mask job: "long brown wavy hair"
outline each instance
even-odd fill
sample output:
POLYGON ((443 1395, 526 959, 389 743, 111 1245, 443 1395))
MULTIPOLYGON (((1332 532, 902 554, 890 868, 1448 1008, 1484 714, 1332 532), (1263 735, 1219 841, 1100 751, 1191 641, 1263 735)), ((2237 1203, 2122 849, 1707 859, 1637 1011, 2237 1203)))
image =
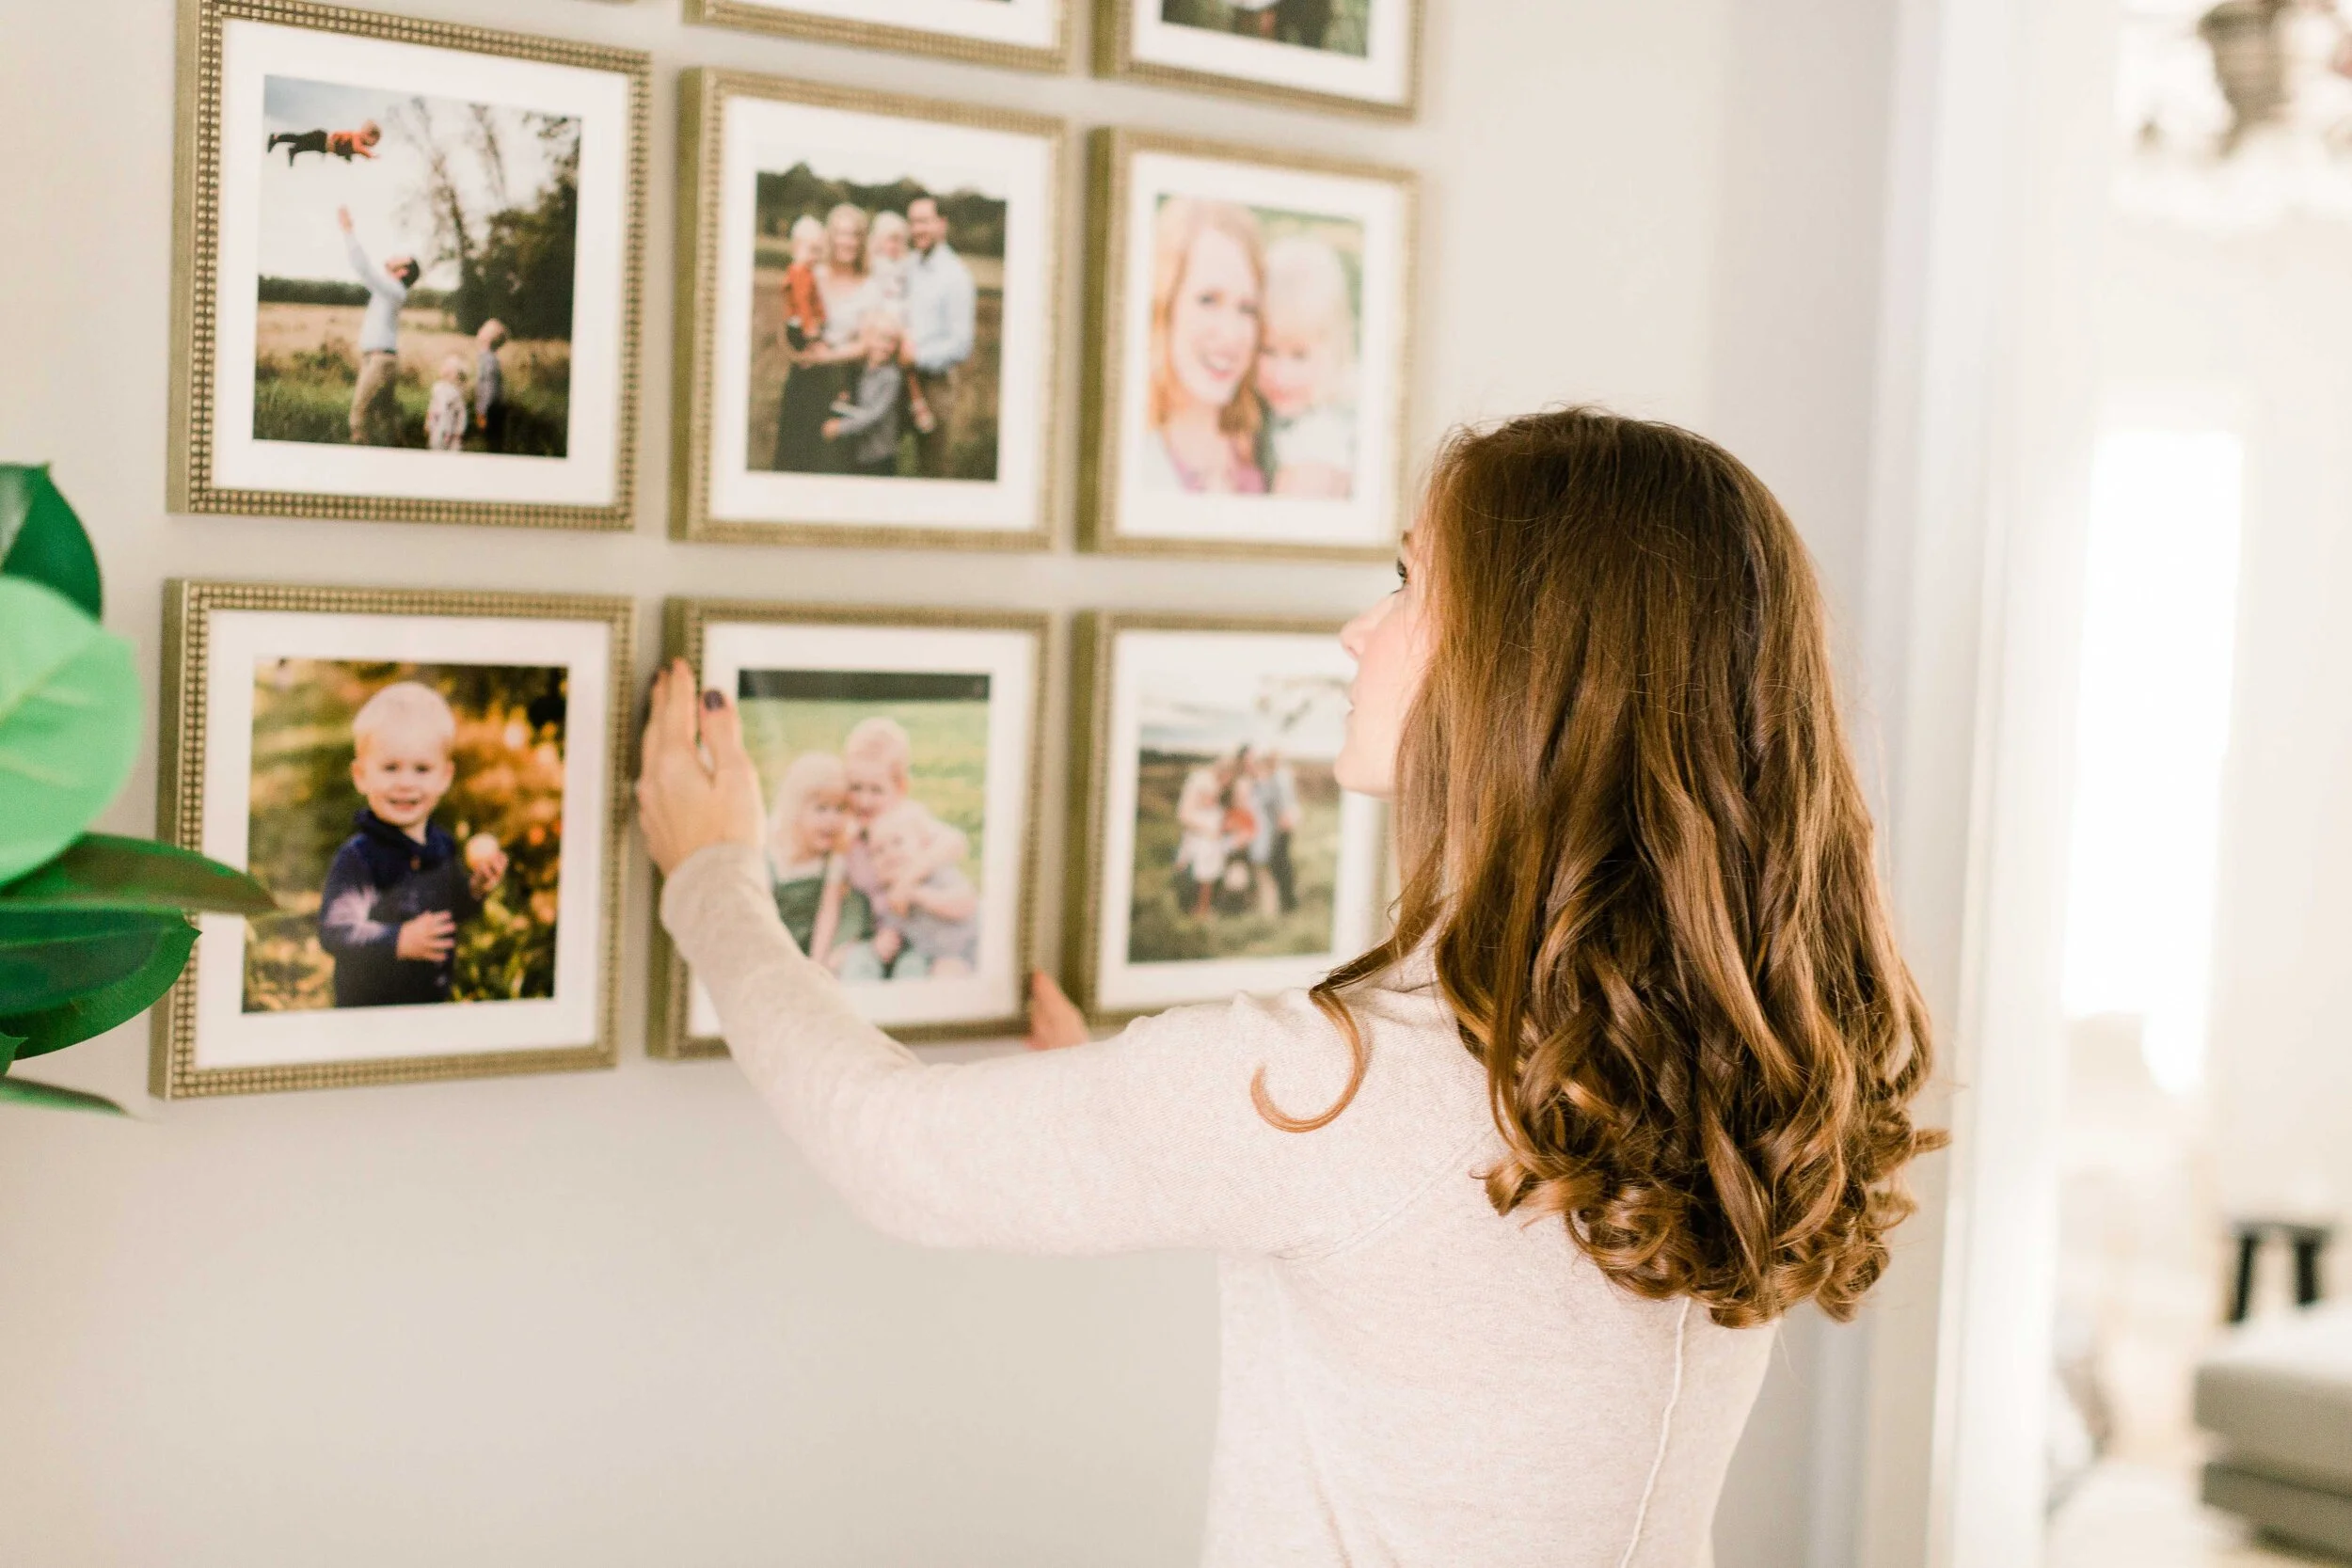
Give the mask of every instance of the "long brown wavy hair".
POLYGON ((1437 458, 1418 533, 1435 651, 1403 732, 1394 795, 1404 883, 1391 936, 1315 988, 1356 1058, 1347 1090, 1320 1116, 1286 1117, 1254 1083, 1258 1111, 1286 1131, 1312 1131, 1342 1113, 1363 1079, 1367 1050, 1344 998, 1427 942, 1464 1045, 1484 1063, 1504 1154, 1486 1180, 1497 1212, 1560 1215, 1579 1248, 1617 1283, 1646 1299, 1695 1298, 1724 1326, 1763 1324, 1807 1299, 1843 1321, 1885 1267, 1885 1232, 1915 1208, 1899 1182, 1903 1164, 1943 1139, 1914 1127, 1907 1107, 1931 1072, 1931 1024, 1893 935, 1873 864, 1872 829, 1836 712, 1823 608, 1807 555, 1785 512, 1752 472, 1715 444, 1669 426, 1568 408, 1456 436, 1437 458))

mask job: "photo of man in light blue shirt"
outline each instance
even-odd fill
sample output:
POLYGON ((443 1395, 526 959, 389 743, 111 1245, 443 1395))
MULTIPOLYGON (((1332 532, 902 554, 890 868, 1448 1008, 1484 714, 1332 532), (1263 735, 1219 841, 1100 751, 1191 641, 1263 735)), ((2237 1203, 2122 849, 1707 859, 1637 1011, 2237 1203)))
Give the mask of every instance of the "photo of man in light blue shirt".
POLYGON ((398 446, 400 413, 396 398, 400 314, 422 269, 414 255, 401 254, 387 258, 380 268, 372 263, 357 235, 348 207, 338 207, 338 216, 354 271, 370 294, 358 341, 359 362, 350 412, 350 438, 353 445, 398 446))
POLYGON ((933 417, 930 428, 916 433, 918 473, 925 478, 947 477, 958 369, 974 354, 977 291, 971 270, 947 242, 948 226, 933 198, 921 197, 909 203, 906 214, 914 254, 907 264, 906 328, 915 376, 933 417))

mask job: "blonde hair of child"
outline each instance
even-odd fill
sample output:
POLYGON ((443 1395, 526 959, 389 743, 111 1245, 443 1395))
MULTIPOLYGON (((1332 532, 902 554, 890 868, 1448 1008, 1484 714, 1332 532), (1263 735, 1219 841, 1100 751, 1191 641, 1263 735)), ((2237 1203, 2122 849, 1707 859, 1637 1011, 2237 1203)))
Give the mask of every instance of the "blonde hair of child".
POLYGON ((876 245, 888 235, 895 234, 909 238, 912 230, 906 217, 898 212, 885 210, 875 214, 872 220, 868 237, 869 245, 876 245))
POLYGON ((1353 367, 1355 345, 1354 313, 1344 266, 1334 248, 1321 240, 1292 235, 1268 246, 1265 261, 1264 330, 1269 334, 1296 335, 1327 348, 1326 372, 1328 381, 1320 390, 1326 402, 1353 367))
POLYGON ((462 380, 465 369, 462 359, 453 354, 444 357, 439 368, 439 379, 453 382, 462 380))
POLYGON ((446 756, 453 748, 456 726, 455 714, 438 691, 418 681, 402 681, 379 689, 358 710, 351 722, 356 752, 364 755, 374 737, 388 728, 423 728, 439 746, 446 756))
POLYGON ((911 847, 918 853, 933 847, 943 823, 921 802, 909 795, 882 811, 867 826, 868 842, 889 833, 903 832, 911 839, 911 847))
POLYGON ((898 721, 877 715, 862 721, 849 733, 843 747, 843 757, 882 762, 888 766, 895 780, 903 787, 911 781, 912 743, 907 731, 898 721))
POLYGON ((809 752, 795 757, 778 783, 769 822, 769 856, 778 874, 812 857, 799 839, 799 819, 810 796, 824 792, 842 793, 847 789, 846 771, 842 759, 830 752, 809 752))

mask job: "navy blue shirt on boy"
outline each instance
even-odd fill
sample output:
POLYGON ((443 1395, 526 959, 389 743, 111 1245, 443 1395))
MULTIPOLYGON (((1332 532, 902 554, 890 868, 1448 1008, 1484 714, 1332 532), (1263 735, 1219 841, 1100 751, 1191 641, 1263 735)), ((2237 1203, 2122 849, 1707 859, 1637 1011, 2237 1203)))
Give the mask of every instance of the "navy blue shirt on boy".
POLYGON ((422 914, 441 911, 460 925, 482 908, 454 837, 431 822, 421 843, 363 808, 356 816, 356 831, 340 847, 330 863, 322 895, 319 924, 322 944, 334 960, 334 1000, 338 1007, 439 1003, 449 1001, 453 976, 453 955, 436 961, 403 959, 396 953, 400 926, 422 914))

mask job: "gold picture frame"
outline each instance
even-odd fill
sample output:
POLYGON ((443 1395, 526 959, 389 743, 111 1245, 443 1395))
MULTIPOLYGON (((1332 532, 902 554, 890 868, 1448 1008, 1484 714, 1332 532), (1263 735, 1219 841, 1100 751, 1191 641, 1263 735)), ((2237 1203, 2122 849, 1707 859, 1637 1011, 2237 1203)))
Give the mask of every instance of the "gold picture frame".
POLYGON ((1406 52, 1403 97, 1394 101, 1304 87, 1245 74, 1168 63, 1138 56, 1135 20, 1136 0, 1096 0, 1093 63, 1097 75, 1221 94, 1280 106, 1339 113, 1392 121, 1410 121, 1419 116, 1424 62, 1425 0, 1385 0, 1405 8, 1404 41, 1406 52))
MULTIPOLYGON (((1088 270, 1084 316, 1086 351, 1079 481, 1080 547, 1104 553, 1316 562, 1383 562, 1393 554, 1405 507, 1410 468, 1407 452, 1419 234, 1419 176, 1404 168, 1268 150, 1255 147, 1120 129, 1100 129, 1089 137, 1088 270), (1379 510, 1379 536, 1359 544, 1148 534, 1120 526, 1125 492, 1120 455, 1134 388, 1130 353, 1131 224, 1136 161, 1152 153, 1367 185, 1394 192, 1394 291, 1385 329, 1394 350, 1377 368, 1391 395, 1359 411, 1379 410, 1376 422, 1367 422, 1391 447, 1387 462, 1361 462, 1359 476, 1387 487, 1388 504, 1379 510)), ((1259 497, 1224 497, 1213 505, 1225 515, 1259 497)), ((1362 334, 1366 313, 1359 303, 1358 327, 1362 334)))
MULTIPOLYGON (((681 75, 675 293, 674 302, 671 532, 681 541, 1022 551, 1050 548, 1059 486, 1060 445, 1054 405, 1068 353, 1060 325, 1059 286, 1075 230, 1061 189, 1071 134, 1061 119, 954 103, 704 68, 681 75), (724 181, 723 134, 727 103, 739 98, 1037 138, 1042 142, 1043 256, 1035 281, 1039 327, 1044 335, 1033 404, 1035 490, 1024 524, 1000 528, 927 526, 918 520, 746 518, 716 515, 713 500, 724 181)), ((890 478, 880 483, 895 485, 931 483, 890 478)), ((823 477, 793 474, 795 482, 823 477)))
MULTIPOLYGON (((1105 1001, 1105 956, 1102 944, 1107 868, 1120 846, 1111 817, 1119 733, 1115 724, 1116 662, 1120 639, 1129 633, 1232 634, 1337 639, 1344 624, 1336 620, 1087 611, 1074 618, 1072 638, 1072 740, 1069 760, 1062 960, 1069 994, 1094 1025, 1108 1028, 1189 1002, 1221 1000, 1251 986, 1211 982, 1195 993, 1165 995, 1131 1005, 1105 1001)), ((1376 933, 1388 856, 1385 813, 1373 801, 1361 800, 1371 815, 1355 826, 1369 836, 1356 879, 1362 884, 1365 940, 1359 945, 1343 941, 1348 911, 1340 905, 1342 875, 1335 869, 1333 897, 1334 961, 1368 947, 1376 933)), ((1132 867, 1135 849, 1131 835, 1122 847, 1132 867)), ((1343 836, 1349 826, 1343 819, 1335 830, 1343 836)))
POLYGON ((629 598, 424 590, 386 590, 170 579, 166 585, 158 768, 158 839, 201 853, 205 847, 210 674, 215 614, 237 611, 466 618, 601 625, 608 633, 605 711, 586 733, 597 736, 607 754, 600 771, 607 807, 597 836, 599 867, 591 903, 600 926, 592 994, 596 1040, 590 1045, 494 1050, 457 1054, 373 1056, 347 1060, 207 1068, 197 1062, 201 940, 196 959, 152 1013, 150 1093, 165 1100, 608 1068, 616 1064, 622 889, 633 800, 628 786, 631 762, 636 608, 629 598))
POLYGON ((682 17, 686 23, 728 27, 787 38, 949 59, 977 65, 1050 72, 1066 72, 1076 65, 1075 31, 1070 15, 1074 0, 1049 0, 1056 18, 1054 41, 1034 47, 911 26, 856 20, 791 8, 788 5, 762 5, 751 0, 684 0, 682 17))
POLYGON ((627 531, 635 521, 637 412, 652 57, 641 52, 289 0, 181 0, 174 173, 173 370, 170 388, 167 504, 171 513, 627 531), (626 147, 621 156, 619 294, 615 344, 611 500, 601 505, 540 499, 472 499, 215 483, 215 459, 222 412, 215 404, 221 278, 223 38, 228 25, 242 22, 613 73, 627 81, 626 147))
MULTIPOLYGON (((1021 840, 1012 905, 1014 1007, 1005 1012, 930 1024, 880 1024, 899 1040, 919 1043, 1021 1034, 1027 1022, 1020 1003, 1034 957, 1044 735, 1044 696, 1052 649, 1052 619, 1046 612, 966 610, 917 608, 800 604, 707 598, 673 598, 664 605, 663 659, 683 658, 702 678, 710 628, 724 626, 903 628, 944 631, 966 630, 1025 634, 1033 640, 1032 689, 1021 720, 1027 732, 1019 800, 1021 840)), ((723 1038, 693 1032, 689 1018, 691 992, 689 967, 657 917, 651 945, 647 1054, 661 1059, 708 1058, 728 1054, 723 1038)))

